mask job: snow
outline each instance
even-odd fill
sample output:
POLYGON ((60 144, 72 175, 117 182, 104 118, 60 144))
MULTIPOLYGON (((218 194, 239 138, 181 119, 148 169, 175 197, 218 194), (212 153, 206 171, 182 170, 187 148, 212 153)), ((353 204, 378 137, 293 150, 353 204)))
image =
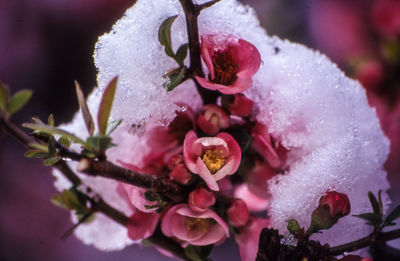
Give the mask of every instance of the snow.
MULTIPOLYGON (((319 197, 329 189, 349 195, 353 215, 370 211, 367 195, 367 191, 387 190, 389 187, 383 167, 389 151, 389 143, 382 131, 373 108, 368 106, 366 95, 359 83, 346 77, 328 58, 301 45, 268 36, 260 26, 253 10, 233 0, 224 0, 201 12, 199 19, 200 34, 229 34, 246 40, 255 45, 261 53, 263 64, 253 79, 255 83, 245 94, 255 101, 256 119, 266 124, 272 135, 290 150, 288 158, 290 168, 285 174, 275 178, 268 185, 272 196, 269 211, 272 226, 287 236, 287 219, 296 218, 303 227, 309 225, 311 212, 318 204, 319 197)), ((125 159, 133 163, 139 163, 145 147, 141 139, 128 133, 131 125, 145 127, 149 121, 159 124, 167 124, 174 118, 177 107, 173 102, 184 100, 196 110, 201 102, 192 82, 188 81, 168 94, 162 86, 164 81, 162 75, 175 66, 174 61, 166 56, 157 38, 158 27, 167 18, 174 15, 180 15, 172 27, 172 40, 175 50, 186 41, 186 28, 183 14, 178 0, 139 0, 114 26, 111 32, 99 38, 94 55, 95 63, 98 70, 98 89, 94 90, 89 102, 91 110, 95 112, 101 93, 108 82, 116 75, 120 76, 112 119, 124 119, 124 126, 118 130, 114 137, 117 147, 108 152, 112 160, 125 159)), ((96 222, 78 228, 75 234, 85 242, 104 250, 116 250, 132 243, 123 232, 124 228, 100 216, 96 222)), ((334 246, 369 234, 371 229, 361 220, 348 215, 331 229, 315 237, 334 246)), ((112 205, 129 214, 129 208, 115 196, 115 184, 106 179, 83 177, 85 184, 92 186, 112 205)), ((63 127, 82 137, 87 134, 81 117, 78 113, 73 122, 63 127)), ((57 188, 68 187, 68 183, 59 178, 57 188)), ((383 192, 385 204, 389 203, 388 197, 383 192)))

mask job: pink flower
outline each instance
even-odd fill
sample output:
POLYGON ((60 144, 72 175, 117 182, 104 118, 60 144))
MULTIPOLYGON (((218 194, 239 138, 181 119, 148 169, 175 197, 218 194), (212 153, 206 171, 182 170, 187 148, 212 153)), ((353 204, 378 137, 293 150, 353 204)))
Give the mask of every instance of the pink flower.
POLYGON ((188 183, 191 180, 192 176, 191 174, 186 167, 185 164, 181 163, 176 166, 175 167, 169 174, 170 179, 175 181, 179 183, 184 185, 188 183))
POLYGON ((231 175, 235 173, 239 166, 241 158, 241 150, 238 144, 230 134, 222 132, 215 137, 210 137, 198 138, 194 130, 187 133, 184 141, 183 150, 184 160, 187 167, 191 172, 199 175, 207 184, 211 190, 218 191, 219 189, 217 182, 227 175, 231 175))
POLYGON ((225 94, 233 94, 242 92, 252 86, 252 77, 259 69, 261 62, 261 57, 256 47, 250 43, 242 39, 235 39, 231 37, 223 37, 215 35, 207 35, 201 37, 201 55, 209 71, 208 81, 207 79, 196 76, 197 81, 202 87, 213 90, 217 90, 225 94))
POLYGON ((239 199, 235 199, 230 207, 228 208, 227 213, 228 221, 232 226, 239 227, 244 225, 248 222, 249 218, 249 212, 248 208, 246 204, 243 200, 239 199))
POLYGON ((378 31, 378 32, 383 34, 389 37, 395 37, 400 35, 400 2, 397 0, 378 0, 374 5, 372 11, 372 18, 374 25, 378 31))
POLYGON ((337 191, 330 191, 328 192, 322 196, 319 203, 319 207, 322 207, 328 204, 331 217, 341 217, 345 216, 349 214, 351 209, 349 199, 346 194, 335 192, 337 191))
POLYGON ((384 69, 382 65, 382 64, 377 61, 367 61, 369 62, 362 63, 357 69, 356 76, 357 78, 362 84, 365 88, 370 90, 377 89, 381 83, 383 79, 384 69))
POLYGON ((229 230, 227 225, 215 212, 208 210, 202 213, 196 213, 191 210, 187 204, 178 204, 169 209, 163 218, 161 226, 161 230, 166 236, 175 238, 189 244, 203 246, 213 244, 220 242, 229 236, 229 230))
POLYGON ((256 257, 258 248, 259 237, 262 229, 269 226, 269 222, 267 219, 252 217, 246 226, 239 230, 239 234, 236 238, 237 244, 238 242, 240 255, 242 261, 254 261, 256 257))
POLYGON ((224 110, 220 107, 216 105, 212 104, 208 104, 203 107, 197 118, 197 122, 198 126, 205 134, 209 135, 213 135, 217 134, 220 130, 229 128, 229 117, 224 110))
POLYGON ((248 99, 245 95, 241 94, 237 94, 233 96, 223 96, 222 100, 222 104, 229 110, 232 115, 235 115, 241 117, 245 117, 249 116, 252 110, 254 104, 252 100, 248 99))
POLYGON ((191 210, 198 213, 205 212, 210 206, 214 205, 215 201, 215 199, 214 194, 203 187, 199 187, 190 193, 188 203, 191 210))
POLYGON ((160 215, 156 213, 147 213, 137 210, 135 210, 134 214, 130 217, 128 222, 127 225, 128 234, 129 238, 135 241, 150 237, 153 233, 156 227, 159 220, 160 215))
POLYGON ((275 176, 276 171, 272 169, 269 164, 264 163, 266 162, 260 161, 256 161, 254 166, 247 174, 247 181, 248 189, 254 194, 258 197, 263 198, 268 198, 267 185, 268 180, 275 176))
POLYGON ((270 199, 266 198, 259 197, 251 192, 248 187, 247 184, 241 184, 235 189, 234 194, 235 198, 239 198, 243 200, 246 204, 249 210, 253 212, 260 212, 266 210, 269 205, 269 200, 270 199))
POLYGON ((258 122, 254 128, 253 127, 252 134, 253 141, 252 144, 252 148, 260 154, 273 168, 277 168, 281 167, 285 163, 286 153, 286 149, 282 146, 273 143, 272 138, 269 133, 267 126, 258 122))
POLYGON ((158 204, 156 201, 152 202, 147 200, 145 196, 146 189, 134 186, 129 184, 123 183, 119 183, 119 184, 123 189, 126 193, 129 203, 142 212, 151 213, 151 212, 155 212, 157 208, 156 207, 152 208, 147 208, 150 206, 155 206, 158 204))

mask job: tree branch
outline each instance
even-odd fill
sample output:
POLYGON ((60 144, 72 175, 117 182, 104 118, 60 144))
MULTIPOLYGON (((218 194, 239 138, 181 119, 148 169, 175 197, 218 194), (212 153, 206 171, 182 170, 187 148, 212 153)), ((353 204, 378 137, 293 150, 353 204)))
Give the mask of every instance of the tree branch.
POLYGON ((181 4, 185 14, 188 36, 188 40, 190 61, 190 65, 188 70, 191 77, 195 83, 197 89, 199 93, 202 98, 204 104, 215 103, 218 96, 218 92, 206 89, 200 86, 194 76, 204 77, 204 73, 202 69, 201 56, 201 51, 200 46, 198 24, 198 17, 201 10, 208 6, 201 7, 206 4, 200 5, 193 4, 193 0, 179 0, 181 4))
POLYGON ((214 0, 198 5, 197 6, 197 10, 201 11, 202 10, 206 8, 210 7, 220 1, 222 0, 214 0))
POLYGON ((368 246, 378 241, 384 242, 392 240, 400 237, 400 229, 399 229, 391 231, 377 234, 373 233, 370 235, 361 239, 345 244, 334 247, 329 248, 329 254, 335 256, 341 254, 345 252, 349 252, 357 250, 368 246))

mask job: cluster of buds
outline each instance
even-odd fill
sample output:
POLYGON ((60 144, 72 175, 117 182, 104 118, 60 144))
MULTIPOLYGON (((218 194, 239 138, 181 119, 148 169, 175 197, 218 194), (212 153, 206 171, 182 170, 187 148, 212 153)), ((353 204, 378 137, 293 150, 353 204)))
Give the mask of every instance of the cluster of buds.
POLYGON ((134 240, 150 238, 159 223, 164 235, 174 239, 182 245, 204 246, 221 242, 230 236, 230 231, 234 231, 234 235, 239 245, 242 260, 254 260, 257 250, 258 236, 263 227, 268 227, 268 219, 256 217, 255 213, 266 210, 269 196, 267 192, 268 180, 285 167, 286 155, 287 150, 269 134, 267 126, 252 119, 253 101, 241 93, 252 86, 252 77, 258 70, 261 64, 260 54, 252 44, 244 40, 212 35, 202 36, 201 50, 203 59, 209 70, 208 78, 195 77, 199 84, 205 88, 218 91, 221 97, 219 104, 206 104, 196 113, 186 103, 187 111, 177 113, 175 120, 168 126, 163 127, 157 126, 147 130, 145 137, 150 150, 144 157, 141 166, 134 165, 128 162, 120 162, 121 166, 143 174, 166 178, 183 186, 188 192, 185 198, 176 200, 167 199, 162 195, 131 185, 120 183, 125 197, 135 210, 128 223, 128 236, 134 240))

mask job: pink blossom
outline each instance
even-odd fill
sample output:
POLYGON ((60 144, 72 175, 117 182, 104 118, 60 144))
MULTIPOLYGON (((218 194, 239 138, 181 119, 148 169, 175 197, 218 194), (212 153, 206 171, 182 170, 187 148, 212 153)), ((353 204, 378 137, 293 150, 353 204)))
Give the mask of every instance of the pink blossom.
POLYGON ((266 210, 269 205, 269 199, 267 198, 261 198, 249 191, 247 184, 242 184, 235 188, 234 194, 235 198, 239 198, 243 200, 246 204, 249 210, 253 212, 260 212, 266 210))
POLYGON ((215 35, 206 35, 201 37, 201 55, 209 71, 208 79, 195 76, 197 80, 202 87, 213 90, 217 90, 225 94, 233 94, 241 92, 251 87, 252 83, 252 77, 259 69, 261 62, 261 57, 256 47, 250 43, 242 39, 237 39, 227 36, 228 37, 223 37, 215 35))
POLYGON ((162 220, 161 229, 166 236, 175 238, 189 244, 202 246, 212 244, 223 241, 227 237, 229 237, 229 230, 227 225, 215 212, 208 210, 202 213, 197 213, 192 211, 187 204, 178 204, 169 209, 162 220))
POLYGON ((130 217, 128 222, 127 225, 128 234, 129 238, 136 241, 137 240, 142 240, 142 239, 150 237, 153 233, 156 227, 159 220, 160 215, 156 213, 147 213, 137 210, 135 210, 134 214, 130 217))
POLYGON ((272 138, 269 133, 267 126, 258 122, 254 128, 253 127, 252 134, 253 141, 252 144, 252 148, 260 154, 273 168, 277 168, 281 167, 284 163, 286 155, 286 149, 283 147, 272 142, 272 138))
POLYGON ((256 161, 254 166, 247 174, 247 182, 248 188, 252 193, 258 197, 263 198, 268 198, 267 188, 267 184, 268 180, 272 178, 276 174, 275 170, 272 169, 269 164, 267 164, 264 162, 260 161, 256 161))
POLYGON ((249 212, 248 208, 246 204, 243 200, 239 199, 235 199, 232 204, 227 210, 227 215, 229 224, 233 226, 238 227, 245 225, 249 219, 249 212))
POLYGON ((372 10, 372 17, 373 23, 378 32, 389 37, 394 36, 400 36, 400 2, 397 0, 376 0, 372 10))
POLYGON ((145 206, 155 206, 159 203, 148 201, 145 197, 145 195, 146 189, 134 186, 129 184, 123 183, 119 183, 121 187, 125 190, 129 203, 139 210, 146 213, 155 212, 157 208, 149 208, 145 206))
POLYGON ((215 137, 210 137, 198 138, 194 131, 190 131, 185 137, 183 149, 184 160, 188 169, 192 172, 199 175, 207 184, 211 190, 218 191, 219 189, 217 182, 227 175, 231 175, 235 173, 239 166, 241 158, 241 150, 238 144, 230 134, 222 132, 215 137))
POLYGON ((252 100, 248 99, 245 95, 241 94, 236 94, 233 96, 225 96, 222 98, 222 102, 225 107, 229 110, 232 115, 235 115, 241 117, 245 117, 249 116, 252 110, 254 104, 252 100))
POLYGON ((370 90, 377 89, 381 83, 383 79, 383 69, 384 71, 382 64, 377 61, 367 61, 369 62, 362 63, 357 69, 356 76, 357 78, 362 84, 365 88, 370 90))
POLYGON ((197 118, 197 124, 200 129, 206 134, 209 135, 213 135, 217 134, 220 130, 227 129, 229 126, 229 117, 224 110, 220 107, 216 105, 212 104, 208 104, 203 107, 200 112, 197 118))
POLYGON ((247 225, 239 230, 239 234, 236 238, 237 244, 238 242, 240 255, 242 261, 253 261, 255 260, 258 248, 259 236, 263 228, 268 227, 270 222, 266 219, 253 217, 251 217, 247 225))
POLYGON ((201 213, 202 212, 206 211, 210 206, 214 205, 215 201, 214 193, 202 187, 199 187, 190 193, 188 203, 190 208, 195 212, 201 213))
POLYGON ((175 181, 179 183, 184 185, 188 183, 191 180, 192 176, 191 174, 186 167, 185 164, 181 163, 182 164, 177 165, 169 174, 170 179, 175 181))

